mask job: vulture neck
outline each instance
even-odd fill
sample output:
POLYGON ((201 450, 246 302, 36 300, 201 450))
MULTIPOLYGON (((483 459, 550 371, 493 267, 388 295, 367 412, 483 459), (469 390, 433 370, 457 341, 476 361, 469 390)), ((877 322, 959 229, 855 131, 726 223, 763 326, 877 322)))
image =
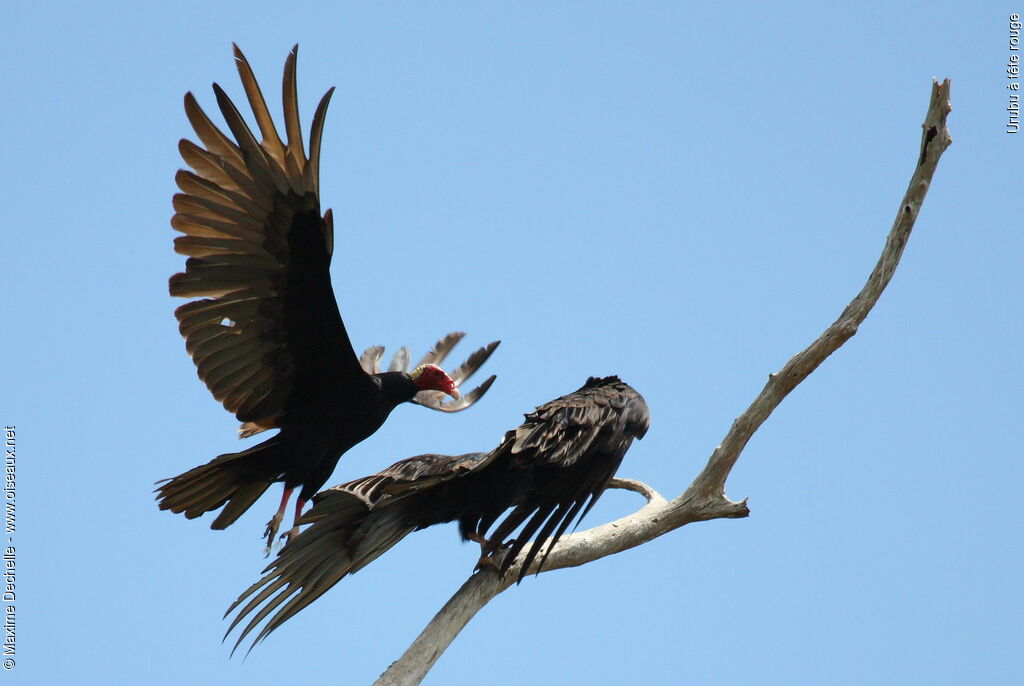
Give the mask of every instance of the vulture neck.
POLYGON ((403 372, 384 372, 374 376, 380 385, 382 400, 392 407, 411 400, 416 394, 420 390, 410 376, 403 372))

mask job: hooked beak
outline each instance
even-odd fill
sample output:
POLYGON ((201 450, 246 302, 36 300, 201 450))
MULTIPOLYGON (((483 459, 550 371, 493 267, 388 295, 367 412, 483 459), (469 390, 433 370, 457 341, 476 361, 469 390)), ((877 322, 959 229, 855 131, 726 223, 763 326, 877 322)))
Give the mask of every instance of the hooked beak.
POLYGON ((452 384, 451 388, 446 391, 445 392, 454 399, 457 400, 461 397, 461 395, 457 387, 452 384))

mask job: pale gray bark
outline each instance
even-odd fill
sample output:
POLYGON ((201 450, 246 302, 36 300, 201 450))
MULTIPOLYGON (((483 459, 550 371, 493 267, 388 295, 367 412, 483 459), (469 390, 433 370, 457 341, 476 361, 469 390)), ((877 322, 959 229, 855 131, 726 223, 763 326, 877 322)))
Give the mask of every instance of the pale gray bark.
MULTIPOLYGON (((922 205, 940 156, 952 141, 945 123, 950 107, 950 81, 933 82, 931 97, 923 128, 921 148, 916 167, 880 257, 865 285, 838 317, 814 342, 787 362, 781 370, 769 376, 768 382, 746 411, 736 419, 720 445, 713 452, 705 468, 682 494, 669 502, 644 483, 618 478, 611 485, 640 493, 649 501, 640 510, 621 519, 567 536, 558 543, 545 562, 544 572, 581 565, 635 547, 690 523, 720 518, 742 518, 750 514, 745 501, 731 502, 725 495, 725 481, 749 439, 784 398, 831 354, 854 335, 892 277, 922 205)), ((375 682, 375 686, 412 686, 420 683, 434 663, 472 617, 491 599, 514 584, 521 563, 515 563, 502 579, 490 568, 474 573, 445 605, 401 657, 375 682)))

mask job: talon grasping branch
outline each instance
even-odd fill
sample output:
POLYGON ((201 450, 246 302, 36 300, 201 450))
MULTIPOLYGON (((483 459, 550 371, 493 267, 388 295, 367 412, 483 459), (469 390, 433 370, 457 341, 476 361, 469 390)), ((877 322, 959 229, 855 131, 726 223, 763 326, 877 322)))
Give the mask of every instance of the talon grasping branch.
POLYGON ((464 334, 449 334, 410 372, 407 363, 390 371, 365 370, 352 347, 333 294, 329 270, 334 245, 332 212, 320 213, 318 173, 321 135, 332 89, 323 96, 313 116, 307 159, 300 131, 296 84, 296 47, 285 64, 283 97, 286 143, 281 140, 249 64, 235 46, 236 64, 262 140, 258 141, 228 96, 214 83, 217 101, 234 141, 214 126, 190 93, 185 96, 185 111, 202 145, 182 139, 179 151, 195 172, 179 171, 176 180, 182 192, 174 197, 173 227, 185 235, 175 239, 175 251, 188 256, 185 271, 170 278, 170 293, 179 297, 202 297, 178 308, 175 314, 198 373, 216 399, 243 423, 239 433, 243 438, 276 427, 281 432, 264 442, 241 452, 222 455, 204 465, 162 482, 158 489, 159 507, 193 518, 225 506, 211 526, 217 530, 232 524, 275 481, 285 482, 280 508, 265 529, 268 549, 282 521, 292 490, 300 486, 293 527, 286 536, 294 536, 303 505, 327 481, 342 453, 374 433, 398 404, 409 401, 447 412, 465 409, 486 393, 494 377, 461 397, 457 387, 483 365, 498 342, 478 350, 449 377, 438 365, 464 334), (443 404, 444 393, 455 399, 443 404))

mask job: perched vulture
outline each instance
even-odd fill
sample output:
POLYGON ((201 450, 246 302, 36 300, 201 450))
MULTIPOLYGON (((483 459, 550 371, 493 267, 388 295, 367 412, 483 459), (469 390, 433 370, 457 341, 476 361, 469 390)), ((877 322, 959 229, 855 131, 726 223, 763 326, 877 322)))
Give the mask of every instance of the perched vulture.
MULTIPOLYGON (((225 506, 211 525, 215 530, 229 526, 276 481, 285 482, 280 507, 265 530, 269 550, 293 490, 301 485, 295 509, 296 522, 306 501, 327 481, 343 453, 375 432, 399 403, 411 402, 448 413, 467 408, 487 391, 495 376, 461 397, 457 388, 487 360, 497 341, 477 351, 449 377, 439 366, 464 333, 446 335, 410 372, 408 350, 402 347, 388 371, 379 371, 380 346, 356 356, 335 301, 329 271, 334 242, 331 210, 321 216, 318 173, 321 135, 332 88, 322 98, 313 117, 307 158, 303 148, 296 92, 296 46, 286 60, 283 83, 284 120, 287 143, 282 142, 249 64, 235 45, 236 64, 262 140, 258 141, 230 99, 216 83, 212 87, 232 138, 213 125, 190 92, 184 96, 185 111, 202 145, 182 139, 179 152, 194 172, 180 170, 175 179, 182 192, 174 196, 172 226, 184 235, 175 240, 175 251, 188 256, 184 271, 170 277, 170 295, 195 299, 174 312, 187 349, 209 391, 242 423, 239 433, 243 438, 274 427, 280 431, 268 440, 244 451, 226 454, 157 485, 159 507, 193 518, 225 506), (455 399, 443 403, 443 393, 455 399)), ((294 525, 285 537, 298 532, 294 525)))
POLYGON ((235 643, 235 649, 256 626, 277 610, 252 642, 258 642, 345 577, 365 567, 409 533, 439 523, 458 521, 461 538, 481 543, 481 565, 488 564, 505 574, 521 550, 528 550, 518 573, 520 582, 537 556, 543 552, 536 570, 538 574, 554 545, 575 519, 577 525, 603 493, 634 438, 643 438, 649 426, 649 411, 642 396, 615 376, 602 378, 591 378, 578 390, 535 409, 517 429, 507 432, 494 451, 453 456, 430 454, 404 459, 376 474, 325 490, 314 497, 314 505, 299 524, 313 524, 291 540, 264 571, 264 576, 240 595, 224 615, 239 609, 227 633, 255 611, 235 643), (522 524, 515 541, 506 540, 522 524), (504 515, 492 532, 486 533, 504 515))

